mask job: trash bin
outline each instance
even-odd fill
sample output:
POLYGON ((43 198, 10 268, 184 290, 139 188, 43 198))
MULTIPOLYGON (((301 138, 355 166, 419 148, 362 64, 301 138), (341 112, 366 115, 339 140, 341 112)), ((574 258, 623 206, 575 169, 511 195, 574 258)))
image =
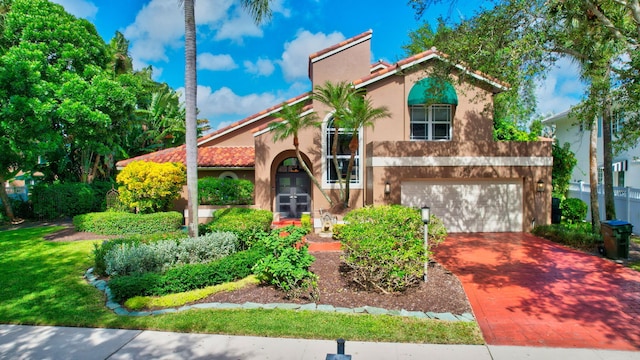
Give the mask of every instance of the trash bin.
POLYGON ((610 220, 601 223, 601 233, 604 241, 605 255, 612 259, 628 258, 629 254, 629 241, 633 225, 628 222, 620 220, 610 220))
POLYGON ((560 198, 553 197, 552 200, 552 210, 551 214, 552 224, 560 224, 561 220, 562 214, 560 206, 561 200, 560 198))

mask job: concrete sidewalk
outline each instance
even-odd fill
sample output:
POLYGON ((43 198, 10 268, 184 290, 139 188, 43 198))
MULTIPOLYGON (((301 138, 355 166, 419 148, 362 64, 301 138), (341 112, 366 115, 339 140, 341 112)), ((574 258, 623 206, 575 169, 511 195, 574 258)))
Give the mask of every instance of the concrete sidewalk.
MULTIPOLYGON (((327 355, 336 353, 336 341, 290 339, 178 333, 151 331, 59 327, 39 326, 0 325, 0 359, 179 359, 275 359, 324 360, 327 355)), ((527 359, 596 360, 640 359, 640 352, 611 351, 603 350, 471 345, 448 345, 381 343, 346 341, 345 353, 351 355, 353 360, 390 359, 435 359, 512 360, 527 359)))

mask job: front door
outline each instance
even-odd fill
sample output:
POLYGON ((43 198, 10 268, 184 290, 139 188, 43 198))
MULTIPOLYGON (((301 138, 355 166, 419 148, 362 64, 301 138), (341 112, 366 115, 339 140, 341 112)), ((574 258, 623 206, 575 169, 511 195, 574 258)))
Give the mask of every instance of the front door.
POLYGON ((309 212, 311 203, 310 188, 311 183, 307 174, 298 166, 298 162, 296 158, 288 158, 281 163, 277 170, 276 177, 276 211, 280 213, 281 217, 286 218, 300 218, 303 212, 309 212))

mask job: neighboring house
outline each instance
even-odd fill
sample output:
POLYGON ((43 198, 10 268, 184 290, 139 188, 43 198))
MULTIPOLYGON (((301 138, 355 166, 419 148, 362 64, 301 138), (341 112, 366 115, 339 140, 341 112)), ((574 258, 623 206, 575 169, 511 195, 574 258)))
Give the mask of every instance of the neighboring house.
MULTIPOLYGON (((309 56, 309 74, 313 87, 327 82, 347 81, 364 90, 375 106, 387 106, 392 116, 375 122, 375 127, 360 132, 361 139, 352 178, 350 207, 355 208, 368 205, 399 204, 415 207, 429 206, 434 214, 442 219, 450 232, 483 232, 528 231, 536 223, 549 224, 550 214, 552 157, 550 141, 524 143, 516 142, 497 142, 493 140, 492 97, 507 88, 500 81, 458 66, 452 76, 467 73, 469 81, 447 85, 435 99, 436 104, 425 106, 428 97, 434 101, 429 70, 436 61, 447 61, 446 55, 432 49, 392 64, 381 62, 371 64, 370 43, 373 31, 369 31, 309 56)), ((255 207, 274 211, 284 217, 298 217, 305 211, 317 218, 329 205, 304 172, 299 169, 291 139, 275 143, 267 124, 278 120, 273 116, 283 107, 279 104, 198 139, 200 176, 236 177, 253 180, 255 187, 255 207)), ((300 134, 300 147, 304 159, 324 188, 330 190, 337 201, 337 172, 333 168, 329 143, 333 133, 331 109, 311 99, 310 94, 306 93, 284 102, 290 104, 304 103, 306 110, 315 112, 322 121, 322 128, 304 129, 300 134)), ((184 161, 184 146, 122 161, 117 164, 120 169, 133 160, 166 161, 184 161)), ((338 155, 342 177, 348 160, 347 139, 341 139, 341 149, 338 155)))
MULTIPOLYGON (((559 144, 569 143, 571 151, 576 155, 577 163, 573 171, 572 181, 579 182, 589 183, 589 156, 590 134, 588 125, 584 124, 577 119, 570 116, 570 111, 568 110, 543 120, 543 124, 552 129, 559 144)), ((640 188, 640 147, 636 146, 628 150, 614 155, 612 167, 613 173, 613 187, 625 187, 640 188)), ((603 162, 602 119, 598 118, 597 156, 598 170, 598 184, 603 184, 603 162)), ((612 137, 615 137, 617 132, 620 131, 622 124, 622 119, 617 119, 612 125, 612 137)))

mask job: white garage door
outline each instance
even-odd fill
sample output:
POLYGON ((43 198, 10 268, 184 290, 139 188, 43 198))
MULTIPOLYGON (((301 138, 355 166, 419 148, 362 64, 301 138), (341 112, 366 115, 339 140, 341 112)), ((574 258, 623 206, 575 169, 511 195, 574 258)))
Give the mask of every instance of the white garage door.
POLYGON ((523 223, 523 208, 522 181, 517 179, 495 179, 484 181, 463 181, 450 179, 450 180, 416 181, 406 181, 402 183, 401 192, 401 201, 403 205, 418 208, 425 206, 429 206, 433 214, 442 219, 449 232, 521 232, 523 223))

